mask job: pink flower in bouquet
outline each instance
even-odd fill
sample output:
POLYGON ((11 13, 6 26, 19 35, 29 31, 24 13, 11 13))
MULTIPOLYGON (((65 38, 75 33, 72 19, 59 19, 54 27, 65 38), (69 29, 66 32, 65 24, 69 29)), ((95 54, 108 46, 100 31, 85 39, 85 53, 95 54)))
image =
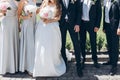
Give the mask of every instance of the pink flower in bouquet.
POLYGON ((44 13, 44 17, 47 18, 48 18, 48 13, 44 13))
POLYGON ((41 10, 40 13, 40 17, 43 18, 48 19, 52 19, 54 14, 53 13, 52 11, 46 8, 45 8, 41 10))
POLYGON ((6 15, 6 11, 9 10, 11 10, 10 5, 8 2, 0 2, 0 10, 4 12, 4 15, 6 15))
POLYGON ((7 10, 8 7, 7 6, 3 4, 4 5, 0 5, 0 10, 7 10))

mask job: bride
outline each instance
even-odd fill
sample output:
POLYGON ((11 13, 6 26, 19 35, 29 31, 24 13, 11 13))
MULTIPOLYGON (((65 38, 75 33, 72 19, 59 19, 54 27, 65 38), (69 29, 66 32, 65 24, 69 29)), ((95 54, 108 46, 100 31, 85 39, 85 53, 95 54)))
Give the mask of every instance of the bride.
POLYGON ((61 47, 61 34, 60 32, 58 20, 59 20, 61 15, 60 6, 58 2, 58 0, 44 0, 38 12, 39 12, 40 19, 41 19, 38 23, 36 27, 37 27, 35 35, 35 62, 33 72, 33 77, 37 77, 40 76, 44 77, 49 76, 60 76, 66 72, 66 69, 64 61, 61 55, 61 51, 60 53, 61 47))

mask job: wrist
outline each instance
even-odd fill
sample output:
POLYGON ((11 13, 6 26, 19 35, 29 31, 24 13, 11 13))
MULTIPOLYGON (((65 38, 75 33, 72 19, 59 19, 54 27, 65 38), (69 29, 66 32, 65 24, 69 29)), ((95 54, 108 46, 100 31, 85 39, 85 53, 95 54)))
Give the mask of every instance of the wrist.
POLYGON ((27 18, 30 18, 30 15, 28 15, 27 18))

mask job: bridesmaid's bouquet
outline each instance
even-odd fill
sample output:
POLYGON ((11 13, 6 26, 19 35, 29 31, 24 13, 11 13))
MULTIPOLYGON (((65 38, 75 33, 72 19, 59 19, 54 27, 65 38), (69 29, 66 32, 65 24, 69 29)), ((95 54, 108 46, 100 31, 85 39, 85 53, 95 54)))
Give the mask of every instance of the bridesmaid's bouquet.
POLYGON ((40 17, 46 19, 52 19, 53 18, 53 14, 51 10, 42 10, 40 13, 40 17))
MULTIPOLYGON (((11 10, 10 4, 6 1, 1 1, 0 4, 0 11, 5 12, 8 10, 11 10)), ((6 13, 3 14, 6 15, 6 13)))
POLYGON ((31 13, 32 13, 36 12, 37 8, 37 6, 33 5, 26 5, 25 8, 25 10, 31 13))

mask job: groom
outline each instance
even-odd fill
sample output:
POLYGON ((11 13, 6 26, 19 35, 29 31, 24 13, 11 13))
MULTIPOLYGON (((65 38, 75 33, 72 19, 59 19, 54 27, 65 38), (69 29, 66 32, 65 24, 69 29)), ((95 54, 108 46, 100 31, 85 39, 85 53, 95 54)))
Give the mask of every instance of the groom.
POLYGON ((83 73, 81 69, 81 57, 80 50, 81 52, 80 47, 78 35, 78 33, 80 30, 81 14, 81 9, 80 0, 60 0, 60 4, 62 5, 62 13, 60 23, 60 27, 62 39, 62 48, 61 50, 62 56, 66 64, 67 67, 67 61, 65 48, 66 42, 66 36, 67 30, 69 31, 73 44, 75 52, 76 63, 77 71, 78 76, 81 77, 83 76, 83 73))

